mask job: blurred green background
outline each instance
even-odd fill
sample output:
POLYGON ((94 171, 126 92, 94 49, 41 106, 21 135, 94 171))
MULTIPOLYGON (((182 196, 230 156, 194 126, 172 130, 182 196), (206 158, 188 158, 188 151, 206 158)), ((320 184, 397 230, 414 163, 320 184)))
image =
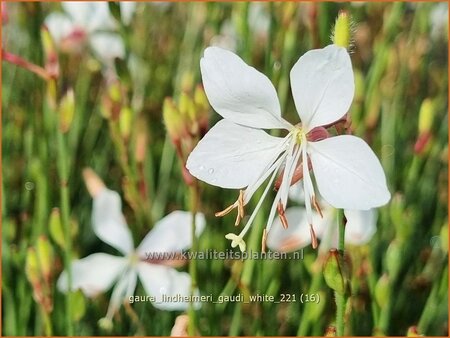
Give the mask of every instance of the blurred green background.
MULTIPOLYGON (((56 291, 55 282, 63 268, 68 249, 72 259, 96 252, 116 253, 113 249, 96 238, 91 228, 91 199, 83 183, 81 172, 84 167, 92 167, 111 189, 118 191, 124 199, 123 210, 136 242, 140 241, 158 219, 175 209, 189 210, 189 194, 180 169, 182 165, 164 125, 162 112, 164 99, 170 96, 177 105, 183 95, 191 98, 200 82, 199 61, 205 47, 215 43, 232 50, 272 80, 280 98, 283 115, 288 121, 297 121, 289 84, 289 71, 301 55, 312 48, 321 48, 331 43, 330 37, 339 9, 350 12, 353 23, 351 55, 357 90, 350 113, 354 133, 367 141, 381 160, 393 198, 389 204, 379 210, 378 231, 368 245, 348 248, 352 263, 352 294, 346 325, 347 335, 404 335, 415 332, 427 335, 448 335, 448 3, 419 2, 370 3, 290 3, 138 3, 129 23, 120 20, 119 6, 111 3, 109 7, 115 22, 114 34, 124 42, 123 60, 104 60, 92 50, 92 43, 85 43, 70 51, 58 49, 59 75, 56 81, 46 81, 25 69, 2 62, 2 335, 106 335, 169 335, 176 317, 181 313, 156 310, 150 303, 136 303, 121 309, 115 317, 112 331, 104 331, 96 322, 106 314, 110 292, 89 300, 80 293, 73 294, 71 317, 67 319, 66 296, 56 291), (38 245, 39 239, 52 247, 51 273, 46 298, 53 305, 47 312, 33 294, 33 287, 25 271, 27 252, 38 245), (51 230, 50 217, 53 208, 58 208, 71 234, 71 247, 59 244, 57 230, 51 230), (73 118, 58 105, 71 87, 75 93, 73 118), (59 125, 65 117, 69 122, 64 128, 59 125)), ((197 261, 199 291, 206 295, 257 294, 320 294, 320 303, 225 303, 221 305, 206 303, 197 312, 198 334, 206 335, 323 335, 335 319, 334 295, 323 280, 321 269, 323 257, 310 247, 305 247, 303 260, 197 261)), ((41 28, 49 14, 63 11, 59 3, 2 3, 2 49, 49 70, 52 63, 43 43, 41 28)), ((230 245, 223 235, 234 231, 234 217, 215 218, 213 214, 234 202, 237 193, 201 183, 201 210, 207 216, 207 226, 199 242, 199 250, 228 250, 230 245)), ((261 233, 270 205, 265 203, 247 241, 249 249, 259 250, 261 233)), ((221 117, 208 108, 210 125, 214 125, 221 117)), ((138 285, 136 295, 145 295, 142 286, 138 285)))

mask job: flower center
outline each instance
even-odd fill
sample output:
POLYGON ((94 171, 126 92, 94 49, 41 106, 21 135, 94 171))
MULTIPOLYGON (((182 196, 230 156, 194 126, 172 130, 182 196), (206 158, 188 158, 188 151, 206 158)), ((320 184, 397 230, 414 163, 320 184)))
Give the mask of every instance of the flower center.
POLYGON ((128 257, 129 259, 130 265, 133 267, 137 265, 140 260, 140 259, 137 253, 136 252, 132 252, 128 257))
POLYGON ((301 144, 303 139, 305 135, 303 128, 299 125, 301 124, 297 124, 292 131, 292 137, 299 146, 301 144))

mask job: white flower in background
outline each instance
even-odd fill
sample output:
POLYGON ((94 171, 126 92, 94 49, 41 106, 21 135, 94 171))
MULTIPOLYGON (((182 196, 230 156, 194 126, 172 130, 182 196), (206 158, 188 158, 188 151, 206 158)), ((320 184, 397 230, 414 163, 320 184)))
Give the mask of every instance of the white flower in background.
MULTIPOLYGON (((175 211, 161 219, 145 237, 137 248, 134 248, 132 236, 121 210, 121 200, 119 194, 106 188, 98 176, 92 170, 88 169, 84 173, 87 186, 93 198, 93 213, 92 217, 93 229, 98 238, 118 250, 124 256, 116 256, 104 253, 94 253, 84 258, 73 261, 71 265, 72 290, 80 289, 87 297, 92 297, 111 288, 115 284, 111 297, 106 318, 110 321, 123 302, 134 294, 138 277, 141 282, 147 295, 155 297, 156 301, 152 304, 157 308, 164 310, 185 310, 188 306, 187 302, 162 302, 162 295, 173 296, 177 295, 190 296, 191 279, 187 272, 180 272, 169 266, 170 261, 153 259, 147 262, 148 253, 178 253, 190 247, 192 242, 191 227, 192 214, 188 212, 175 211)), ((67 272, 63 271, 57 283, 58 289, 63 292, 68 292, 68 277, 67 272)), ((203 214, 196 214, 197 236, 203 231, 205 223, 203 214)))
MULTIPOLYGON (((310 228, 307 221, 305 208, 301 207, 291 207, 286 210, 285 216, 290 226, 286 230, 279 219, 275 219, 271 230, 267 236, 267 247, 274 251, 285 252, 290 252, 298 250, 305 247, 311 243, 310 228)), ((368 243, 376 232, 377 212, 375 208, 368 210, 343 210, 347 221, 345 228, 345 243, 355 245, 363 245, 368 243)), ((317 236, 321 240, 320 247, 320 251, 326 251, 332 247, 336 247, 338 240, 338 228, 335 209, 329 206, 323 208, 323 219, 315 212, 313 218, 317 236)))
POLYGON ((312 50, 304 54, 293 67, 290 74, 293 98, 302 123, 294 126, 282 118, 276 90, 266 76, 247 64, 232 52, 215 47, 206 48, 200 64, 204 88, 211 105, 224 119, 218 122, 203 138, 188 158, 187 167, 191 174, 204 182, 224 188, 242 189, 238 201, 218 215, 225 214, 235 208, 239 210, 236 224, 242 219, 244 207, 258 188, 270 177, 261 199, 241 233, 232 239, 232 247, 238 246, 254 219, 277 174, 284 172, 268 218, 266 230, 270 230, 276 211, 283 213, 286 208, 289 189, 297 166, 301 165, 305 195, 306 217, 311 229, 313 224, 312 205, 317 206, 309 166, 310 162, 319 192, 327 202, 336 208, 366 210, 386 204, 390 198, 383 169, 375 154, 362 139, 349 135, 336 136, 318 140, 316 135, 325 133, 312 133, 339 120, 347 113, 354 95, 354 80, 350 58, 345 48, 330 45, 322 49, 312 50), (289 133, 284 137, 273 137, 262 129, 285 129, 289 133))
POLYGON ((449 17, 448 16, 448 4, 449 3, 445 2, 435 4, 430 12, 429 17, 430 22, 431 26, 431 30, 430 34, 433 39, 437 40, 440 38, 445 38, 448 34, 449 17))
MULTIPOLYGON (((52 13, 46 18, 45 23, 55 41, 63 51, 79 51, 85 41, 88 41, 95 54, 105 63, 111 63, 114 58, 124 58, 125 54, 125 48, 121 37, 116 31, 118 26, 109 11, 108 2, 96 2, 85 1, 81 2, 62 2, 61 5, 65 13, 52 13)), ((126 24, 130 23, 136 7, 136 2, 120 2, 121 14, 122 21, 126 24)))
MULTIPOLYGON (((345 209, 344 214, 347 220, 345 230, 345 239, 346 243, 354 245, 362 245, 368 243, 376 232, 376 225, 378 214, 377 209, 361 210, 351 210, 345 209)), ((327 250, 331 247, 336 247, 338 242, 338 229, 336 215, 336 210, 319 196, 316 197, 320 205, 323 216, 321 219, 318 214, 313 212, 313 218, 316 217, 315 225, 317 237, 321 239, 321 249, 327 250)), ((306 221, 304 208, 289 207, 286 211, 287 220, 289 224, 294 224, 294 229, 289 230, 294 233, 294 237, 298 238, 298 234, 308 232, 309 227, 306 221), (292 209, 297 211, 289 211, 292 209)), ((291 187, 289 194, 289 198, 293 201, 300 203, 304 203, 304 193, 302 185, 298 183, 291 187)), ((268 235, 268 239, 271 235, 278 237, 280 236, 271 232, 278 232, 278 225, 274 224, 270 233, 268 235)), ((310 244, 310 241, 301 240, 305 244, 295 250, 310 244)), ((299 241, 292 238, 292 241, 299 241)), ((280 220, 274 221, 280 223, 280 220)))

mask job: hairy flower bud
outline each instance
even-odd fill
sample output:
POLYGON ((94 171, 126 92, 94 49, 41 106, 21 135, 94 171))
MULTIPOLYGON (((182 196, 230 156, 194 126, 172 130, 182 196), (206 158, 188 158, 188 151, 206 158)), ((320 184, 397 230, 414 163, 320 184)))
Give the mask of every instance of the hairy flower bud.
POLYGON ((345 11, 340 11, 336 20, 332 40, 335 45, 349 49, 351 45, 351 22, 349 14, 345 11))

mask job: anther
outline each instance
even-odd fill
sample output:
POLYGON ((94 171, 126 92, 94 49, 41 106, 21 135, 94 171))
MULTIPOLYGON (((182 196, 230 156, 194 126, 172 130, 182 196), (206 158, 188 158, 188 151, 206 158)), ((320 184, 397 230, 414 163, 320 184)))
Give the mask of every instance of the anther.
POLYGON ((235 226, 238 226, 241 220, 243 219, 244 215, 244 191, 242 190, 240 190, 238 201, 238 212, 235 223, 235 226))
POLYGON ((312 224, 310 224, 310 230, 311 240, 312 248, 315 249, 318 247, 318 243, 316 235, 314 230, 312 224))
POLYGON ((278 215, 279 215, 283 228, 286 229, 288 228, 288 223, 287 219, 285 215, 285 211, 281 202, 279 202, 277 206, 278 215))
POLYGON ((226 215, 232 211, 236 206, 236 203, 235 203, 231 205, 225 209, 221 211, 215 213, 215 216, 218 217, 222 217, 226 215))
POLYGON ((267 236, 267 232, 265 228, 263 231, 262 237, 261 250, 264 254, 266 251, 266 246, 267 236))
POLYGON ((311 198, 311 202, 317 212, 320 214, 321 218, 323 218, 323 214, 321 209, 315 197, 315 196, 314 194, 311 198))

